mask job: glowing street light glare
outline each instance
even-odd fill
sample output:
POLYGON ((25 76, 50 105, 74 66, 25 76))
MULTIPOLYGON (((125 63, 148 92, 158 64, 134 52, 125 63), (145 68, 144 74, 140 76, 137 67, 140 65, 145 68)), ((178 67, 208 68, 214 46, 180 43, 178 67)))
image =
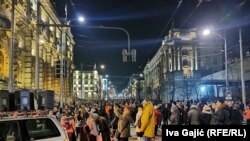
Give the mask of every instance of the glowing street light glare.
POLYGON ((210 34, 210 30, 209 29, 205 29, 203 32, 203 36, 204 34, 205 36, 210 34))
POLYGON ((101 69, 105 69, 105 65, 101 65, 100 67, 101 69))
POLYGON ((85 20, 85 18, 81 16, 77 19, 81 22, 84 22, 85 20))

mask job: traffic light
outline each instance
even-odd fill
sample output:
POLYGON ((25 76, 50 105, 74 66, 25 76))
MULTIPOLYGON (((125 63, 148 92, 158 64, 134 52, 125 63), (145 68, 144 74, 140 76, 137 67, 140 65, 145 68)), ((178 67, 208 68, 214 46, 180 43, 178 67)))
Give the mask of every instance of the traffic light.
POLYGON ((132 48, 131 53, 132 62, 136 62, 136 51, 137 50, 133 49, 132 48))
POLYGON ((127 62, 127 55, 128 53, 127 49, 123 49, 122 52, 122 54, 123 62, 127 62))

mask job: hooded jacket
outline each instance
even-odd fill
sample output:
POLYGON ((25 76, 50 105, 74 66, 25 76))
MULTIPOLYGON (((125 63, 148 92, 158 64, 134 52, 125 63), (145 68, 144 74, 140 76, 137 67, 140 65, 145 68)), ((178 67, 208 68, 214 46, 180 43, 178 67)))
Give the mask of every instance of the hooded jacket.
POLYGON ((144 136, 147 137, 151 138, 154 137, 154 120, 153 105, 151 101, 147 101, 143 103, 143 112, 141 118, 141 126, 140 131, 144 132, 144 136))

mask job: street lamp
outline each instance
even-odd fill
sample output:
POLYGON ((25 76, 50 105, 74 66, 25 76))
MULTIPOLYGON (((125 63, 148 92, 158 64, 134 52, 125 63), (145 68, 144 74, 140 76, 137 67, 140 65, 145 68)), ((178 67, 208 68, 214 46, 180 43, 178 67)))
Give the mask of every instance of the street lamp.
POLYGON ((84 22, 85 20, 86 19, 82 16, 81 16, 77 19, 81 22, 84 22))
POLYGON ((105 65, 101 64, 103 65, 100 65, 100 67, 103 71, 105 69, 105 65))
POLYGON ((226 38, 215 32, 211 32, 209 29, 205 29, 203 32, 203 35, 206 36, 212 33, 213 34, 220 38, 224 40, 224 45, 225 59, 225 72, 226 86, 226 90, 228 90, 229 83, 228 80, 228 67, 227 63, 228 65, 227 52, 227 42, 226 38))

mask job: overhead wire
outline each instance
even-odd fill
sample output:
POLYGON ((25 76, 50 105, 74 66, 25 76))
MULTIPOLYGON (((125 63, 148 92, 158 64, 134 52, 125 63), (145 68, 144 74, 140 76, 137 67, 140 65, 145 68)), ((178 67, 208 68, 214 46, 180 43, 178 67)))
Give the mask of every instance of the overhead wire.
MULTIPOLYGON (((157 38, 150 50, 150 52, 148 56, 146 57, 148 58, 147 61, 148 62, 150 56, 153 51, 154 48, 157 43, 161 38, 161 37, 165 31, 168 27, 170 23, 174 17, 181 5, 183 1, 184 0, 179 0, 178 3, 178 4, 174 11, 170 17, 170 18, 167 23, 158 37, 158 40, 157 38)), ((144 62, 140 65, 138 66, 142 66, 146 63, 144 62)))
POLYGON ((198 0, 198 4, 196 6, 188 16, 181 25, 180 28, 182 28, 186 22, 190 19, 199 7, 203 2, 203 0, 198 0))

